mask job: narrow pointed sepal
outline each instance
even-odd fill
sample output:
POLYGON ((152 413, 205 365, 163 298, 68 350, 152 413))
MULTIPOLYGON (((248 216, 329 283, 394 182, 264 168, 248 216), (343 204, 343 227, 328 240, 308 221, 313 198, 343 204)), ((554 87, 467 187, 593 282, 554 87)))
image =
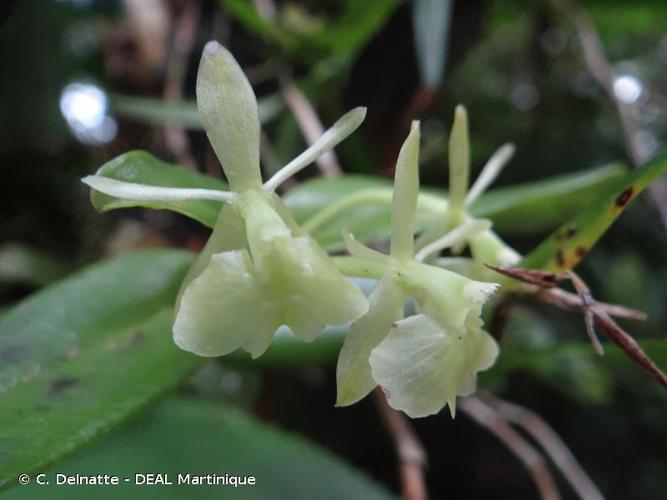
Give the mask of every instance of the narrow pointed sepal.
POLYGON ((377 385, 371 374, 369 358, 371 352, 386 336, 389 332, 393 323, 403 317, 403 311, 406 295, 397 283, 394 273, 389 273, 381 279, 369 297, 369 312, 353 323, 345 338, 338 360, 336 376, 337 380, 337 406, 345 406, 350 405, 362 399, 377 385))
POLYGON ((235 191, 261 186, 261 176, 259 160, 260 124, 256 98, 251 86, 242 70, 230 52, 217 42, 211 41, 205 46, 200 63, 196 86, 197 102, 203 126, 223 169, 231 187, 235 191))

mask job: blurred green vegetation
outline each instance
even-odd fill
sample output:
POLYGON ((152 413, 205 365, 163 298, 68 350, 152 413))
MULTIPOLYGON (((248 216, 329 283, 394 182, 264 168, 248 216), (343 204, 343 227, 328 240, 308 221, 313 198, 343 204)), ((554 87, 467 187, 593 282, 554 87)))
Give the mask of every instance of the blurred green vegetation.
MULTIPOLYGON (((547 1, 454 1, 448 27, 444 71, 437 89, 424 89, 414 38, 413 2, 388 0, 378 2, 291 0, 260 2, 229 0, 143 2, 160 10, 142 16, 138 3, 116 0, 7 1, 0 9, 0 189, 0 299, 7 308, 56 278, 108 256, 137 248, 171 246, 199 249, 208 230, 178 215, 137 209, 96 214, 78 178, 129 149, 144 149, 171 164, 189 156, 199 172, 220 175, 203 133, 191 122, 195 74, 202 45, 213 37, 227 45, 250 75, 259 98, 282 104, 281 90, 292 83, 302 90, 327 126, 342 112, 357 105, 369 106, 368 117, 361 129, 336 150, 344 172, 389 179, 397 150, 414 116, 423 122, 422 184, 427 188, 446 189, 447 136, 455 104, 465 102, 471 118, 472 160, 475 171, 503 142, 515 142, 517 153, 498 181, 501 186, 536 181, 615 162, 629 163, 615 106, 589 75, 573 25, 547 1), (71 83, 93 83, 109 95, 108 116, 117 128, 111 139, 92 140, 73 129, 61 112, 62 91, 71 83), (167 137, 160 113, 176 109, 186 113, 186 155, 167 137), (140 105, 159 103, 175 81, 180 101, 147 117, 140 105), (184 55, 179 52, 177 24, 185 18, 195 27, 184 55), (257 12, 256 4, 276 6, 275 18, 268 20, 257 12), (152 101, 124 101, 125 111, 115 107, 111 95, 152 101)), ((179 470, 231 472, 233 463, 247 474, 277 463, 286 468, 272 472, 276 491, 309 477, 296 498, 312 498, 315 486, 365 498, 399 490, 393 452, 370 400, 347 409, 334 409, 334 375, 330 358, 338 345, 327 338, 309 363, 287 365, 278 355, 254 366, 239 358, 207 363, 180 387, 177 400, 169 400, 53 470, 110 472, 179 470), (265 423, 298 433, 370 475, 380 487, 323 451, 299 452, 306 444, 264 427, 265 423), (236 407, 255 414, 264 424, 248 420, 236 407)), ((609 499, 663 499, 662 473, 667 469, 667 395, 646 374, 611 348, 608 357, 596 358, 586 343, 582 317, 533 302, 521 302, 512 311, 503 342, 505 349, 497 371, 484 374, 483 385, 499 396, 531 408, 553 425, 609 499)), ((636 307, 649 313, 646 322, 622 324, 648 346, 667 333, 665 231, 648 197, 642 196, 618 221, 578 268, 598 299, 636 307)), ((632 110, 641 127, 640 142, 649 157, 664 149, 667 135, 667 18, 662 0, 582 0, 578 4, 589 12, 616 73, 636 78, 644 87, 632 110)), ((535 491, 526 472, 493 437, 460 414, 454 421, 444 414, 414 423, 429 452, 428 485, 433 498, 535 498, 535 491)), ((264 128, 275 160, 284 163, 303 149, 305 140, 288 105, 272 108, 264 128)), ((509 242, 525 254, 557 225, 553 201, 553 226, 527 226, 531 208, 506 223, 509 242)), ((42 494, 34 487, 2 493, 9 498, 42 494)), ((667 369, 665 349, 656 348, 656 361, 667 369)), ((129 490, 125 497, 143 498, 147 490, 129 490)), ((0 439, 0 457, 6 457, 8 442, 0 439)), ((300 179, 317 175, 313 166, 300 179)), ((575 498, 563 483, 564 498, 575 498)), ((182 490, 172 498, 189 497, 182 490)))

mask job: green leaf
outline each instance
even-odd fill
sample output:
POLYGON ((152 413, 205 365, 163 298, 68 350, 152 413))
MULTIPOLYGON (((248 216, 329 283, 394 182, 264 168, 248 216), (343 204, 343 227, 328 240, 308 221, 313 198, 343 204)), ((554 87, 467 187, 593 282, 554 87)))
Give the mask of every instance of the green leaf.
MULTIPOLYGON (((502 234, 531 233, 546 229, 564 221, 589 202, 591 198, 605 190, 623 175, 625 169, 616 163, 601 168, 560 176, 550 179, 494 190, 483 195, 473 204, 471 212, 477 217, 490 218, 494 223, 494 229, 502 234)), ((391 182, 383 178, 351 175, 332 178, 317 178, 300 184, 284 196, 285 203, 299 223, 303 224, 318 212, 335 203, 342 204, 348 199, 357 197, 365 203, 351 204, 333 216, 310 234, 321 244, 330 248, 342 248, 341 230, 347 229, 359 240, 366 241, 386 239, 390 231, 391 182)), ((436 219, 446 207, 446 191, 426 188, 420 194, 418 203, 417 226, 420 230, 436 219)))
POLYGON ((618 162, 603 166, 557 176, 539 181, 494 189, 482 195, 472 206, 472 213, 479 217, 491 217, 494 222, 494 229, 501 234, 533 234, 550 229, 571 217, 588 204, 592 198, 607 190, 627 173, 627 169, 618 162))
POLYGON ((233 18, 244 26, 249 31, 265 37, 281 45, 284 49, 289 50, 293 48, 297 42, 294 36, 290 33, 282 29, 274 23, 264 18, 253 3, 242 0, 219 0, 223 7, 233 18))
POLYGON ((12 484, 20 473, 29 473, 41 470, 92 440, 176 385, 200 363, 198 359, 179 350, 173 343, 170 333, 173 303, 178 287, 191 260, 190 253, 164 250, 129 254, 98 264, 44 289, 5 313, 0 319, 0 441, 0 488, 12 484))
MULTIPOLYGON (((177 166, 164 163, 145 151, 132 151, 119 156, 103 165, 95 174, 117 180, 160 187, 187 187, 226 190, 227 186, 222 180, 177 166)), ((140 201, 115 198, 91 189, 91 200, 93 205, 97 210, 104 211, 120 208, 135 207, 139 206, 154 209, 165 209, 177 212, 192 218, 209 227, 214 227, 219 212, 222 207, 222 202, 205 200, 163 201, 140 201)))
POLYGON ((613 186, 585 205, 582 211, 571 220, 561 226, 520 262, 520 267, 557 272, 564 272, 576 266, 590 250, 620 214, 639 193, 654 180, 667 171, 667 152, 663 152, 652 160, 616 181, 613 186))
POLYGON ((344 499, 375 500, 394 498, 386 490, 336 457, 296 436, 266 425, 233 408, 209 402, 180 399, 170 399, 129 427, 107 439, 91 450, 46 473, 50 486, 31 485, 17 488, 5 494, 7 499, 31 499, 35 498, 70 499, 80 490, 90 491, 89 496, 99 499, 214 499, 224 498, 249 500, 275 498, 306 500, 317 498, 323 500, 344 499), (179 473, 254 476, 257 483, 253 486, 199 486, 176 484, 179 473), (114 474, 131 481, 120 480, 119 486, 93 487, 54 486, 56 472, 67 474, 114 474), (175 485, 134 486, 135 473, 165 472, 175 485))

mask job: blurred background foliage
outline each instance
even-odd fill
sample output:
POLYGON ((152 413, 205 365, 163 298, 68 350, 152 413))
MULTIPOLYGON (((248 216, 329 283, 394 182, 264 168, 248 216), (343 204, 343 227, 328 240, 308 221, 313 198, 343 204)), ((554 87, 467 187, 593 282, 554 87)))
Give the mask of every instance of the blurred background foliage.
MULTIPOLYGON (((573 24, 555 2, 474 0, 450 2, 323 0, 142 0, 28 0, 0 3, 0 218, 0 298, 5 308, 44 285, 101 258, 139 248, 170 246, 200 249, 208 230, 174 214, 136 209, 97 215, 77 178, 95 171, 103 162, 130 149, 146 149, 162 159, 219 177, 220 173, 193 109, 195 75, 203 43, 215 38, 230 48, 248 74, 263 107, 265 166, 269 171, 303 150, 305 140, 288 102, 291 85, 301 90, 326 126, 354 105, 368 106, 368 117, 361 129, 336 150, 344 171, 390 178, 396 154, 412 117, 423 122, 422 179, 425 186, 446 188, 447 137, 454 105, 464 102, 471 117, 472 161, 475 172, 501 142, 515 142, 518 152, 498 181, 501 186, 536 180, 618 161, 629 162, 615 105, 589 74, 573 24)), ((633 364, 616 355, 596 359, 586 344, 571 344, 585 335, 581 317, 526 301, 513 309, 503 343, 529 360, 485 374, 483 384, 505 398, 535 410, 557 429, 609 499, 664 499, 663 475, 667 468, 667 395, 633 364)), ((264 368, 235 362, 209 363, 180 390, 180 398, 164 404, 165 418, 147 414, 65 466, 73 473, 85 464, 100 471, 124 464, 127 450, 140 455, 130 468, 221 470, 227 462, 196 451, 208 437, 200 433, 172 446, 157 466, 149 451, 207 419, 206 404, 243 406, 264 421, 298 433, 358 467, 389 490, 397 491, 398 482, 392 449, 371 401, 336 410, 332 357, 264 368)), ((627 101, 640 128, 635 139, 646 158, 664 149, 667 126, 667 21, 663 0, 582 0, 578 4, 590 14, 615 73, 617 98, 627 101)), ((625 325, 640 339, 663 338, 667 319, 665 229, 645 195, 621 217, 579 269, 599 299, 636 307, 649 313, 646 323, 625 325)), ((454 421, 444 414, 414 422, 429 454, 428 485, 433 498, 534 498, 533 486, 524 470, 492 436, 460 414, 454 421)), ((508 241, 526 253, 553 228, 530 232, 510 232, 508 241)), ((220 437, 220 446, 247 450, 244 440, 220 437)), ((256 453, 288 459, 257 444, 256 453)), ((362 498, 368 479, 360 478, 356 495, 362 498)), ((5 494, 23 497, 38 490, 24 489, 5 494)), ((250 456, 243 472, 252 473, 255 466, 250 456)), ((325 475, 326 487, 344 488, 325 475)), ((667 352, 656 360, 667 368, 667 352)), ((302 178, 316 175, 314 166, 302 178)))

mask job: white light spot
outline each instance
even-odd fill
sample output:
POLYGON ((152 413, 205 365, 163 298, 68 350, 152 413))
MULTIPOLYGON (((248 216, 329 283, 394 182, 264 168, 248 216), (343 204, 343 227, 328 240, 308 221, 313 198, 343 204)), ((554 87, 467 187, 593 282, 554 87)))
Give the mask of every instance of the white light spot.
POLYGON ((88 144, 102 144, 110 142, 115 137, 117 130, 116 120, 107 115, 108 103, 108 97, 101 88, 93 84, 76 82, 69 84, 63 89, 60 99, 60 110, 68 125, 77 139, 88 144))
POLYGON ((641 95, 642 91, 642 85, 639 79, 630 75, 623 75, 618 77, 614 80, 613 87, 614 94, 620 101, 631 104, 637 101, 641 95))

